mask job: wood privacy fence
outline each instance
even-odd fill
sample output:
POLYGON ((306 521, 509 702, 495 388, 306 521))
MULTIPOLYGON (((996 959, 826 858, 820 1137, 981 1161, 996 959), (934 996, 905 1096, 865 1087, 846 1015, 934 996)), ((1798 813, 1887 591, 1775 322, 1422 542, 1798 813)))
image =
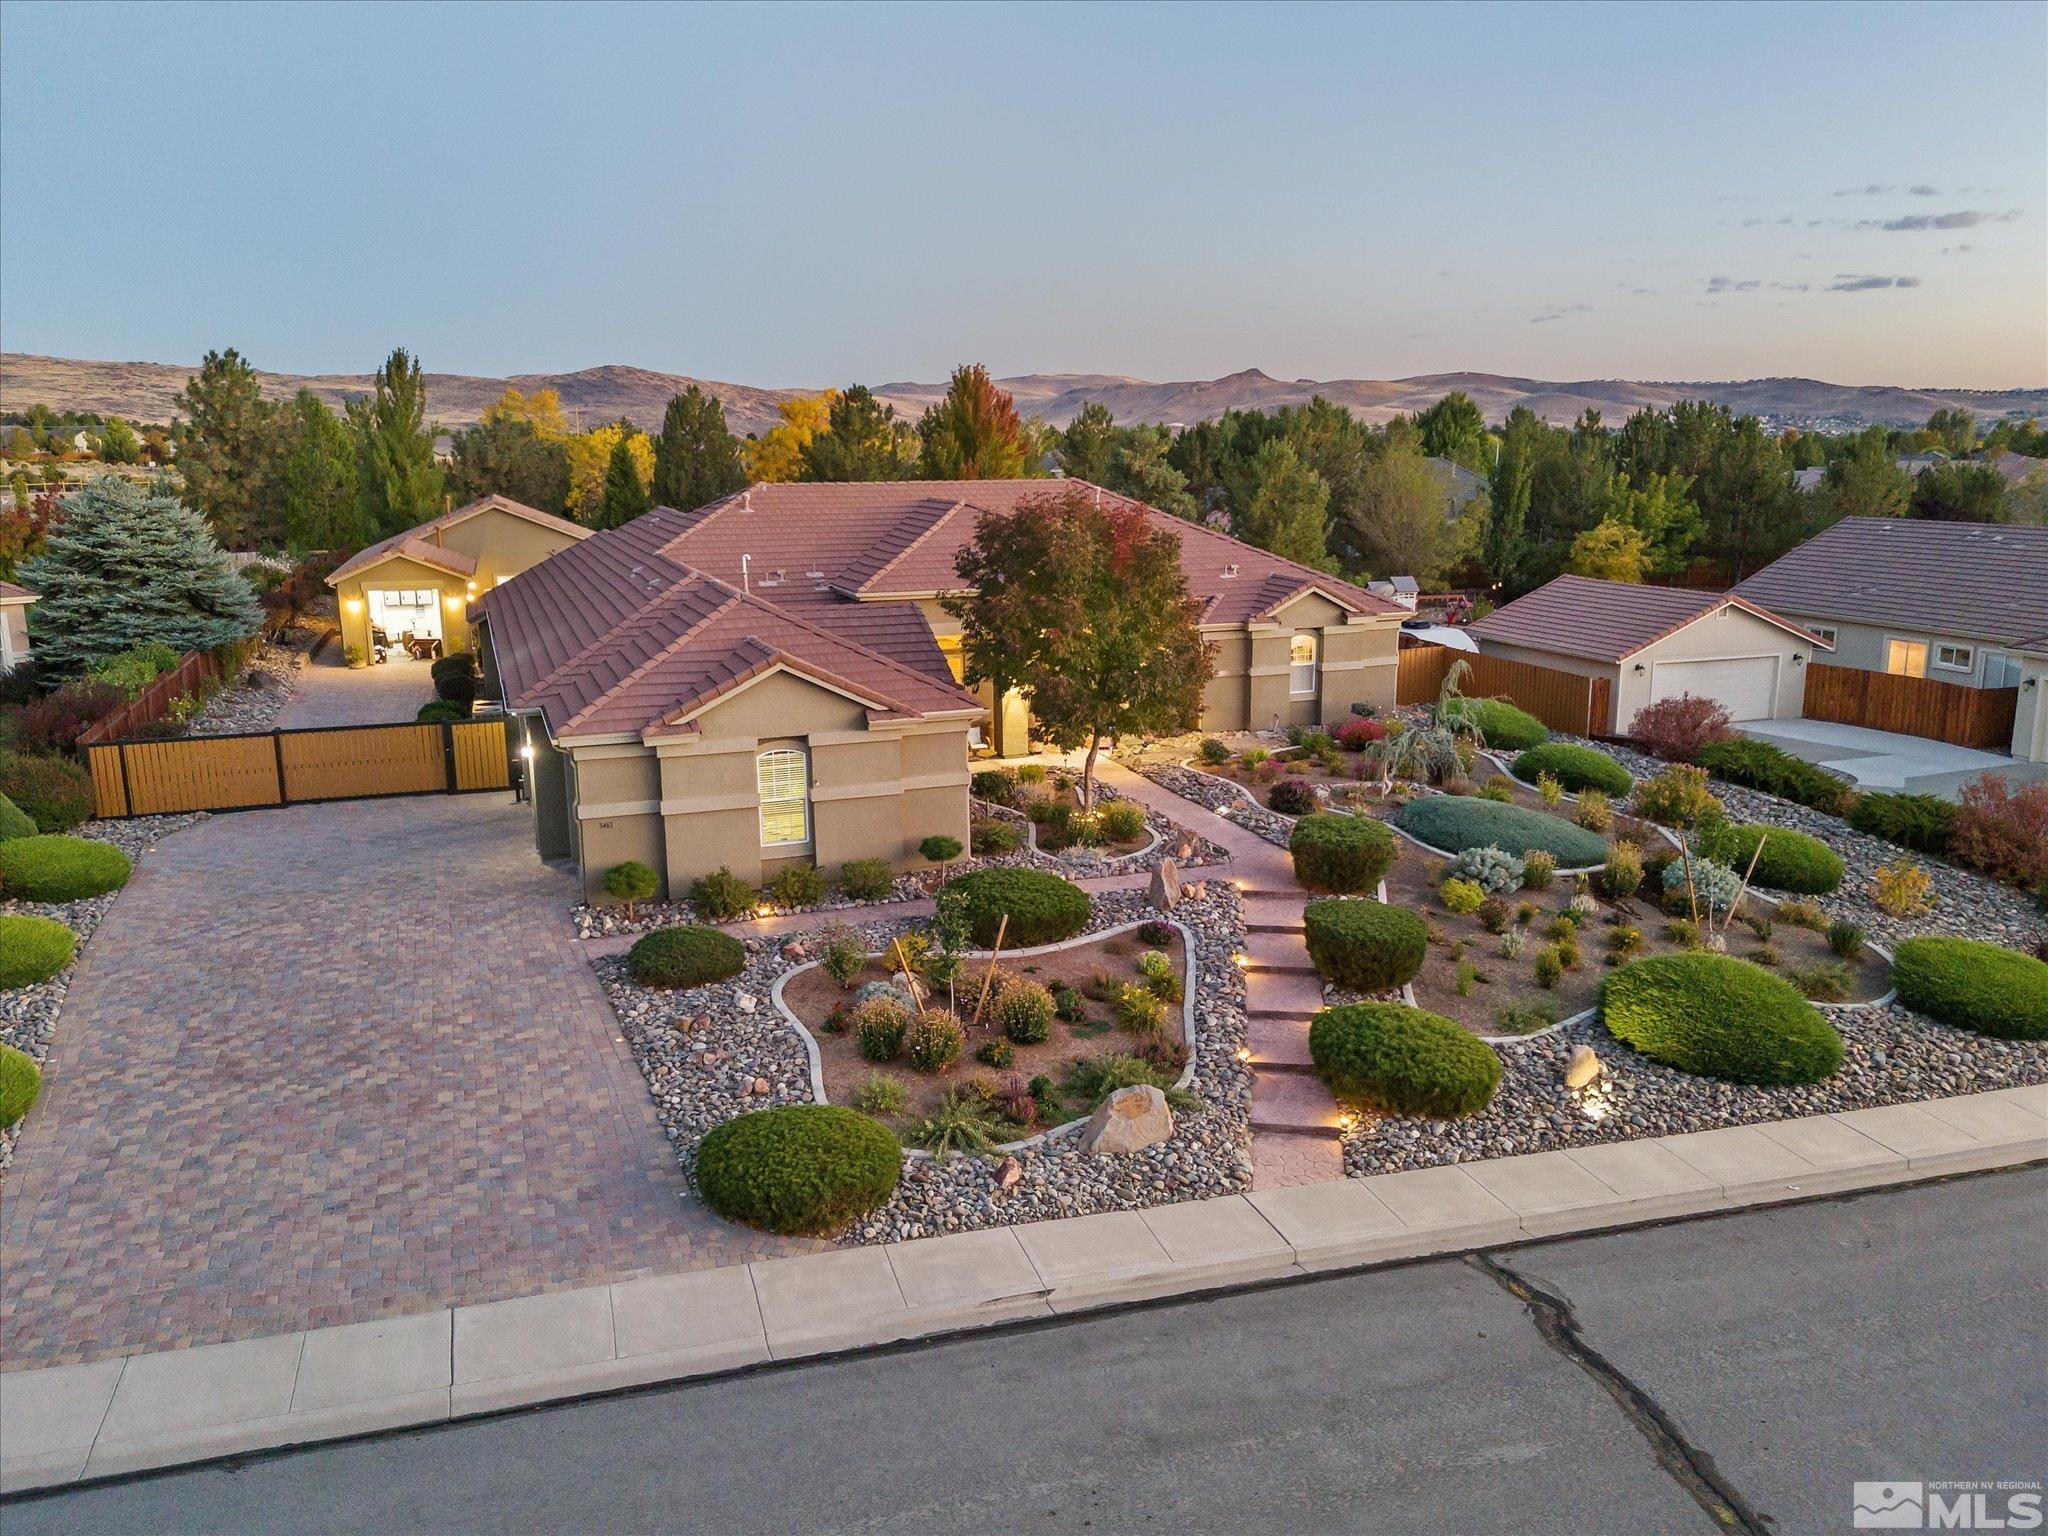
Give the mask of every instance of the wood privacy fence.
POLYGON ((1403 705, 1432 702, 1437 698, 1448 670, 1459 660, 1470 664, 1470 674, 1461 685, 1461 692, 1474 697, 1502 697, 1541 720, 1549 729, 1584 736, 1608 734, 1612 687, 1608 679, 1590 677, 1489 655, 1424 644, 1402 648, 1398 654, 1397 702, 1403 705))
POLYGON ((367 797, 500 790, 511 786, 505 721, 496 719, 458 723, 377 725, 156 740, 129 740, 91 744, 82 749, 93 783, 96 815, 101 818, 250 808, 367 797))
POLYGON ((168 715, 174 702, 182 696, 195 694, 208 684, 220 681, 241 662, 247 651, 241 646, 230 646, 211 651, 188 651, 177 666, 153 679, 137 696, 97 721, 79 736, 77 744, 81 750, 95 744, 115 741, 159 722, 168 715))
POLYGON ((1940 681, 1812 662, 1806 669, 1803 714, 1808 718, 1930 738, 1962 746, 2002 752, 2011 750, 2019 689, 1981 689, 1940 681))

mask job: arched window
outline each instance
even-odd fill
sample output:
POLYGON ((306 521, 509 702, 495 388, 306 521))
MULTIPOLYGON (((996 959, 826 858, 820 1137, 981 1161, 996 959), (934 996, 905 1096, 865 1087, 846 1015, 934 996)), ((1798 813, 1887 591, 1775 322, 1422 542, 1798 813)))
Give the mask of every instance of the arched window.
POLYGON ((764 846, 799 844, 809 841, 806 755, 801 749, 777 749, 761 753, 757 759, 757 786, 760 809, 761 840, 764 846))
POLYGON ((1290 693, 1295 696, 1313 696, 1317 689, 1318 637, 1311 631, 1293 634, 1290 641, 1290 693))

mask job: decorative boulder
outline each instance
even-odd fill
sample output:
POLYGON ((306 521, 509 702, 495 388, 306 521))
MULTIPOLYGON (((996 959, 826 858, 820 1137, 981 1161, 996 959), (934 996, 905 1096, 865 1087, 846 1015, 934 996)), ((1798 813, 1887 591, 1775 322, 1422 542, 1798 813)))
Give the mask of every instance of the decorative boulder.
POLYGON ((1021 1182, 1023 1175, 1022 1165, 1012 1153, 1003 1158, 996 1171, 995 1182, 998 1188, 1006 1191, 1015 1187, 1021 1182))
POLYGON ((1177 866, 1174 860, 1169 858, 1162 861, 1152 874, 1147 893, 1149 903, 1162 912, 1171 912, 1181 899, 1182 893, 1177 866))
POLYGON ((1166 1141, 1175 1129, 1172 1114, 1163 1093, 1152 1085, 1136 1085, 1113 1092, 1092 1114, 1081 1135, 1082 1150, 1101 1155, 1127 1153, 1166 1141))
POLYGON ((1564 1081, 1566 1087, 1572 1089, 1583 1089, 1596 1080, 1602 1069, 1602 1065, 1596 1053, 1591 1047, 1581 1044, 1573 1047, 1565 1066, 1564 1081))

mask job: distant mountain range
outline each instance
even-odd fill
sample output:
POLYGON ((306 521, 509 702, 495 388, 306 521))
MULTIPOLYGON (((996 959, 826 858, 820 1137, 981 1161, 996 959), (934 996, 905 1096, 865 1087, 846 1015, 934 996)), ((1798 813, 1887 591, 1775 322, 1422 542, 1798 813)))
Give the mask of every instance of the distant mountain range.
MULTIPOLYGON (((2048 388, 1996 391, 1837 385, 1798 377, 1726 382, 1549 381, 1478 373, 1450 373, 1400 379, 1279 380, 1252 368, 1217 379, 1160 383, 1103 374, 1033 374, 999 380, 1024 413, 1064 426, 1087 402, 1102 402, 1119 421, 1187 424, 1235 409, 1270 409, 1322 396, 1373 422, 1421 410, 1452 390, 1464 390, 1495 423, 1520 405, 1553 422, 1568 422, 1590 407, 1613 425, 1643 405, 1666 406, 1680 399, 1710 399, 1742 413, 1838 426, 1920 424, 1937 408, 1961 406, 1983 419, 2048 416, 2048 388)), ((430 414, 446 429, 473 424, 506 387, 557 391, 570 418, 586 427, 625 416, 649 430, 657 429, 669 396, 695 383, 719 397, 735 432, 756 433, 773 424, 779 403, 817 390, 756 388, 621 365, 607 365, 573 372, 496 377, 428 374, 430 414)), ((62 359, 30 354, 0 353, 0 411, 17 412, 34 403, 155 423, 171 420, 190 365, 62 359)), ((371 390, 371 376, 262 374, 264 392, 285 399, 304 386, 335 406, 371 390)), ((947 387, 942 382, 874 385, 876 395, 914 418, 947 387)))

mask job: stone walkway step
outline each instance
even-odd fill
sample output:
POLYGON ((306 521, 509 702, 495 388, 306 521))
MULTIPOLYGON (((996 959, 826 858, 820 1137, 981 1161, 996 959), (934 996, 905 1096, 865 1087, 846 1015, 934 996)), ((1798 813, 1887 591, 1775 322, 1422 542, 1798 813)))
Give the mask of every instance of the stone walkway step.
POLYGON ((1287 970, 1313 970, 1302 935, 1295 930, 1269 930, 1258 932, 1248 932, 1243 951, 1253 965, 1265 968, 1287 970))
POLYGON ((1298 1070, 1263 1070, 1255 1072, 1250 1117, 1255 1131, 1277 1130, 1303 1134, 1337 1136, 1340 1109, 1318 1078, 1298 1070))
POLYGON ((1248 1021, 1248 1036, 1252 1063, 1256 1069, 1277 1068, 1311 1068, 1306 1023, 1298 1018, 1283 1019, 1252 1019, 1248 1021))
POLYGON ((1323 1135, 1301 1135, 1284 1132, 1270 1132, 1258 1136, 1253 1145, 1253 1189, 1261 1191, 1340 1181, 1344 1176, 1341 1142, 1323 1135))
POLYGON ((1297 918, 1294 922, 1276 921, 1247 921, 1245 926, 1247 934, 1273 934, 1288 935, 1298 938, 1305 933, 1305 925, 1297 918))

